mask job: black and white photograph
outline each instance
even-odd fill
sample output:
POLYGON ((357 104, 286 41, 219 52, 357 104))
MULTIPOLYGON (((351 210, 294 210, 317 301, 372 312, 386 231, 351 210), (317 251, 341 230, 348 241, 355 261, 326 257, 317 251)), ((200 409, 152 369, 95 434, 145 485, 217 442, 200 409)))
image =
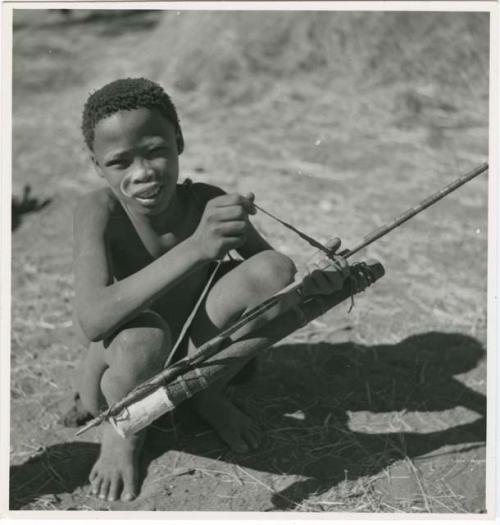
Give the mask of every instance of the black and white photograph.
POLYGON ((497 51, 492 19, 498 15, 496 2, 427 2, 425 6, 342 3, 230 3, 126 4, 12 4, 4 7, 4 30, 11 35, 11 74, 10 280, 1 291, 10 295, 10 311, 1 314, 11 328, 1 347, 11 375, 4 384, 10 421, 1 431, 8 443, 8 516, 28 510, 43 518, 54 511, 76 511, 66 516, 92 517, 96 511, 223 512, 350 516, 413 515, 491 517, 494 510, 494 417, 495 321, 493 313, 495 236, 492 188, 491 103, 498 103, 491 59, 497 51))

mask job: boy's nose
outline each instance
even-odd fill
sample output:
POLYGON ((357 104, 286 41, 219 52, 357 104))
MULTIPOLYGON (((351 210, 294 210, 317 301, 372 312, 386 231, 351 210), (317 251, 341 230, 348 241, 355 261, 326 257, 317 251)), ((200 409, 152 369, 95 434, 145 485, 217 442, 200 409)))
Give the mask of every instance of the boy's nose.
POLYGON ((133 178, 132 176, 133 183, 142 183, 151 181, 154 177, 154 170, 147 161, 139 161, 133 172, 133 178))

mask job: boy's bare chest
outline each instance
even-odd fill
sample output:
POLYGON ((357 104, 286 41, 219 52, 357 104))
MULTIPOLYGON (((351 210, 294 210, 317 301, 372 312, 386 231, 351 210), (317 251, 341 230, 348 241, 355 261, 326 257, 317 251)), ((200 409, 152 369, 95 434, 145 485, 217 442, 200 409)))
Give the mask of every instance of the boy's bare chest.
MULTIPOLYGON (((162 234, 158 234, 150 230, 140 231, 126 218, 121 221, 117 221, 111 229, 108 241, 109 257, 115 279, 121 280, 139 271, 189 237, 195 230, 199 222, 199 217, 189 216, 181 224, 162 234)), ((204 268, 197 272, 191 272, 188 277, 155 302, 154 309, 156 310, 171 322, 176 320, 169 319, 173 311, 178 317, 186 317, 208 278, 208 268, 204 268)))
POLYGON ((158 232, 148 225, 134 224, 126 216, 114 221, 109 231, 108 244, 114 277, 119 280, 137 272, 192 235, 198 224, 199 218, 191 214, 180 223, 162 232, 158 232))

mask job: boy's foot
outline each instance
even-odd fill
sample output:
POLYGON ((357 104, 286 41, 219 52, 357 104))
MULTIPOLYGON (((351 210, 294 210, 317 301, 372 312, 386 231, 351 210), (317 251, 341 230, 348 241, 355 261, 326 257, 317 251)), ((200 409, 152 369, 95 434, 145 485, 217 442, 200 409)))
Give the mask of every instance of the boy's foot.
POLYGON ((248 416, 244 413, 225 395, 221 392, 207 390, 195 396, 192 400, 192 404, 201 417, 211 424, 223 441, 227 443, 232 450, 239 453, 245 453, 259 446, 261 439, 261 433, 256 423, 248 416))
POLYGON ((102 440, 100 456, 92 469, 89 478, 91 485, 91 494, 108 501, 115 501, 119 499, 125 502, 135 499, 138 493, 138 461, 144 438, 144 431, 125 439, 119 436, 110 423, 105 423, 102 440))

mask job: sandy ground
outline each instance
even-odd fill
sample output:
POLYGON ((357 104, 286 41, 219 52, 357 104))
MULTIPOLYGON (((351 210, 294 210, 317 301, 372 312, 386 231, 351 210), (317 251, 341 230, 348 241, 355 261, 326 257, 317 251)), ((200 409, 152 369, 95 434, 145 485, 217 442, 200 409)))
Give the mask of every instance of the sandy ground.
MULTIPOLYGON (((14 140, 13 187, 18 200, 28 183, 32 194, 15 208, 12 248, 11 509, 218 510, 222 511, 485 512, 487 175, 479 178, 361 254, 359 258, 376 257, 384 263, 388 275, 358 298, 351 314, 346 303, 259 356, 259 376, 231 393, 261 424, 265 438, 261 450, 246 457, 230 453, 211 430, 185 408, 157 422, 149 434, 142 463, 142 495, 130 504, 103 502, 87 495, 87 475, 100 450, 97 429, 75 440, 74 429, 63 428, 59 419, 72 393, 72 372, 85 349, 74 337, 71 321, 73 290, 71 270, 72 214, 78 197, 101 183, 92 171, 79 134, 80 109, 89 91, 114 78, 141 74, 160 81, 175 94, 187 146, 181 159, 183 176, 220 185, 229 191, 254 191, 259 204, 322 240, 339 235, 351 247, 372 229, 488 158, 487 78, 475 89, 446 89, 438 74, 452 62, 437 52, 418 83, 395 75, 384 63, 369 76, 315 74, 325 67, 306 54, 309 71, 289 49, 305 38, 307 26, 298 17, 276 25, 274 49, 254 47, 223 30, 215 44, 239 53, 239 44, 248 50, 243 71, 232 55, 218 56, 204 87, 188 66, 193 33, 183 41, 178 36, 198 28, 201 42, 214 36, 213 19, 173 13, 161 21, 157 13, 92 13, 26 12, 16 15, 14 39, 14 140), (178 62, 165 60, 165 50, 177 49, 178 62), (185 75, 180 75, 180 49, 185 49, 185 75)), ((254 222, 275 247, 304 264, 313 250, 263 215, 257 215, 254 222)), ((448 36, 458 34, 456 50, 474 48, 475 26, 468 33, 446 18, 448 36)), ((467 56, 471 68, 460 68, 460 75, 472 74, 488 58, 467 56)), ((346 50, 362 53, 372 42, 361 38, 346 50)), ((418 24, 400 30, 400 42, 405 31, 422 42, 418 24)), ((382 20, 371 20, 371 39, 382 20)))

